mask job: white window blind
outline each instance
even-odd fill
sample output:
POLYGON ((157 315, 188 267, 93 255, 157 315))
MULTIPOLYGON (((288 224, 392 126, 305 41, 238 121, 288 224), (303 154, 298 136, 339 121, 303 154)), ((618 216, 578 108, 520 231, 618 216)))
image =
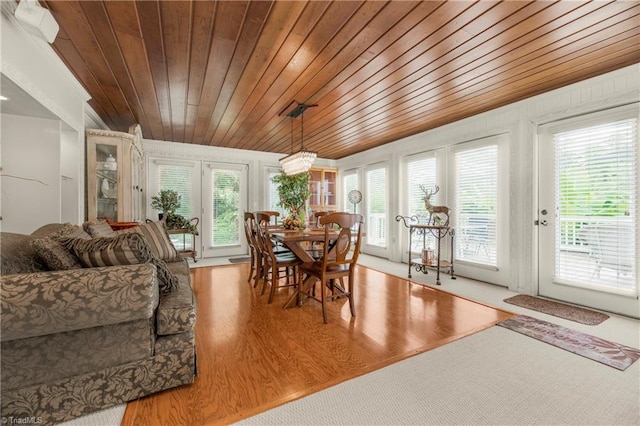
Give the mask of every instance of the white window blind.
POLYGON ((180 196, 181 207, 175 212, 181 215, 188 219, 194 217, 192 198, 193 167, 167 164, 157 164, 156 171, 156 180, 159 190, 175 190, 180 196))
POLYGON ((498 145, 494 144, 480 147, 456 151, 455 156, 455 179, 456 183, 455 192, 455 225, 457 238, 456 247, 456 259, 497 267, 497 241, 498 181, 498 145))
POLYGON ((236 245, 240 243, 240 222, 239 213, 241 209, 240 196, 240 177, 241 172, 237 170, 233 170, 213 169, 212 174, 213 204, 212 215, 212 225, 211 246, 214 247, 236 245))
POLYGON ((386 168, 379 168, 367 171, 366 176, 367 192, 366 190, 367 208, 367 216, 366 220, 367 232, 367 244, 382 247, 386 247, 386 207, 387 203, 386 184, 386 168))
MULTIPOLYGON (((431 191, 435 190, 436 182, 436 157, 428 157, 414 160, 410 159, 407 163, 407 175, 408 193, 406 210, 409 216, 417 216, 420 223, 428 223, 428 216, 424 200, 425 194, 419 185, 431 191)), ((424 248, 436 248, 436 239, 431 235, 427 235, 424 243, 421 238, 412 238, 412 251, 420 252, 424 248)), ((434 205, 438 205, 438 201, 439 192, 430 198, 430 202, 434 205)))
POLYGON ((637 275, 636 267, 637 185, 638 174, 637 159, 637 119, 633 118, 560 132, 553 134, 555 157, 556 246, 555 277, 558 281, 568 281, 588 287, 607 288, 635 291, 637 275))
POLYGON ((358 173, 351 173, 343 175, 343 183, 344 187, 343 196, 344 197, 343 202, 344 210, 349 212, 360 213, 361 209, 360 207, 360 203, 356 204, 354 210, 354 205, 350 202, 348 198, 348 194, 353 190, 359 190, 358 185, 358 173))

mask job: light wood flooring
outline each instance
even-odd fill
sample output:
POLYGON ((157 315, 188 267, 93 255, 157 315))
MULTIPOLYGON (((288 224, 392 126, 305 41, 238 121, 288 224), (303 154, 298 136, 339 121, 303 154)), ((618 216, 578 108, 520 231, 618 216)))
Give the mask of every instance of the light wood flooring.
POLYGON ((361 266, 356 269, 356 318, 351 318, 347 299, 328 302, 329 324, 323 324, 320 304, 308 299, 302 307, 282 308, 292 288, 278 290, 272 304, 267 304, 268 290, 263 296, 247 282, 248 264, 240 264, 192 269, 192 281, 197 301, 196 337, 198 373, 194 384, 166 391, 129 403, 122 424, 127 425, 195 425, 228 424, 288 402, 484 329, 513 315, 507 312, 361 266))

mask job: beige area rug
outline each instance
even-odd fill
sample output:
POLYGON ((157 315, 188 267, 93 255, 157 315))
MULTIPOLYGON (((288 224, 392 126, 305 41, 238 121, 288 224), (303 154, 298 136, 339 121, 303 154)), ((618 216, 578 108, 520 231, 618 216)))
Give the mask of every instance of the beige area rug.
POLYGON ((606 314, 588 309, 574 306, 541 298, 528 295, 520 294, 503 300, 504 302, 550 315, 572 321, 587 325, 598 325, 610 317, 606 314))
POLYGON ((98 411, 66 422, 58 423, 58 426, 120 426, 126 409, 126 403, 123 403, 110 408, 98 411))
POLYGON ((260 425, 623 425, 637 424, 640 405, 640 363, 635 363, 623 372, 575 355, 547 344, 500 327, 491 328, 281 406, 244 420, 241 424, 260 425))

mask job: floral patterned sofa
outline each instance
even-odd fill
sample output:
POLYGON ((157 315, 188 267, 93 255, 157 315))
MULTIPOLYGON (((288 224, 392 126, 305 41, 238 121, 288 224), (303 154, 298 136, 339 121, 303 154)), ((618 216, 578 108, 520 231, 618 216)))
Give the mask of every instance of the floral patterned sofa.
POLYGON ((1 253, 1 399, 2 418, 27 419, 46 424, 67 420, 156 392, 193 382, 195 374, 195 344, 194 329, 196 313, 188 266, 177 254, 159 226, 144 238, 141 230, 128 230, 125 236, 99 225, 105 235, 88 235, 77 225, 50 224, 29 235, 0 233, 1 253), (66 247, 65 257, 70 254, 68 265, 56 264, 40 247, 44 244, 66 247), (74 249, 83 244, 91 246, 96 262, 120 266, 95 266, 73 256, 84 254, 74 249), (128 249, 134 246, 134 251, 119 250, 109 261, 106 251, 115 247, 128 249), (155 237, 159 246, 150 251, 155 237), (170 275, 171 286, 165 285, 170 275))

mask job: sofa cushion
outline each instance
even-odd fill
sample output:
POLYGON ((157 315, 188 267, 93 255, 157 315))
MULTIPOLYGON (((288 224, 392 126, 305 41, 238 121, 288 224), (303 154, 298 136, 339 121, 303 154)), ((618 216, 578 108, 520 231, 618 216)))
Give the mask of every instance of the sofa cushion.
POLYGON ((83 226, 84 230, 93 238, 104 237, 113 237, 117 235, 108 223, 104 220, 99 219, 97 220, 84 222, 83 226))
POLYGON ((156 317, 157 323, 157 331, 158 335, 171 335, 191 331, 194 327, 196 316, 196 309, 190 282, 190 276, 189 267, 186 259, 180 259, 179 261, 167 263, 168 268, 179 278, 179 286, 177 290, 161 297, 160 300, 156 317))
POLYGON ((157 309, 159 297, 156 268, 151 264, 146 264, 95 268, 87 268, 63 271, 48 271, 35 273, 0 276, 0 297, 2 301, 2 316, 0 338, 2 342, 12 340, 66 332, 136 320, 152 318, 157 309))
POLYGON ((171 262, 179 259, 179 254, 171 241, 163 222, 159 221, 154 221, 152 222, 148 222, 135 227, 116 231, 116 234, 136 232, 142 234, 146 239, 150 248, 157 257, 168 262, 171 262))
POLYGON ((154 255, 150 249, 144 236, 137 233, 124 233, 111 238, 94 238, 90 240, 76 239, 62 239, 61 242, 77 256, 83 267, 93 268, 91 267, 126 265, 145 263, 153 263, 157 268, 160 292, 167 293, 178 288, 178 279, 167 267, 165 262, 154 255))

